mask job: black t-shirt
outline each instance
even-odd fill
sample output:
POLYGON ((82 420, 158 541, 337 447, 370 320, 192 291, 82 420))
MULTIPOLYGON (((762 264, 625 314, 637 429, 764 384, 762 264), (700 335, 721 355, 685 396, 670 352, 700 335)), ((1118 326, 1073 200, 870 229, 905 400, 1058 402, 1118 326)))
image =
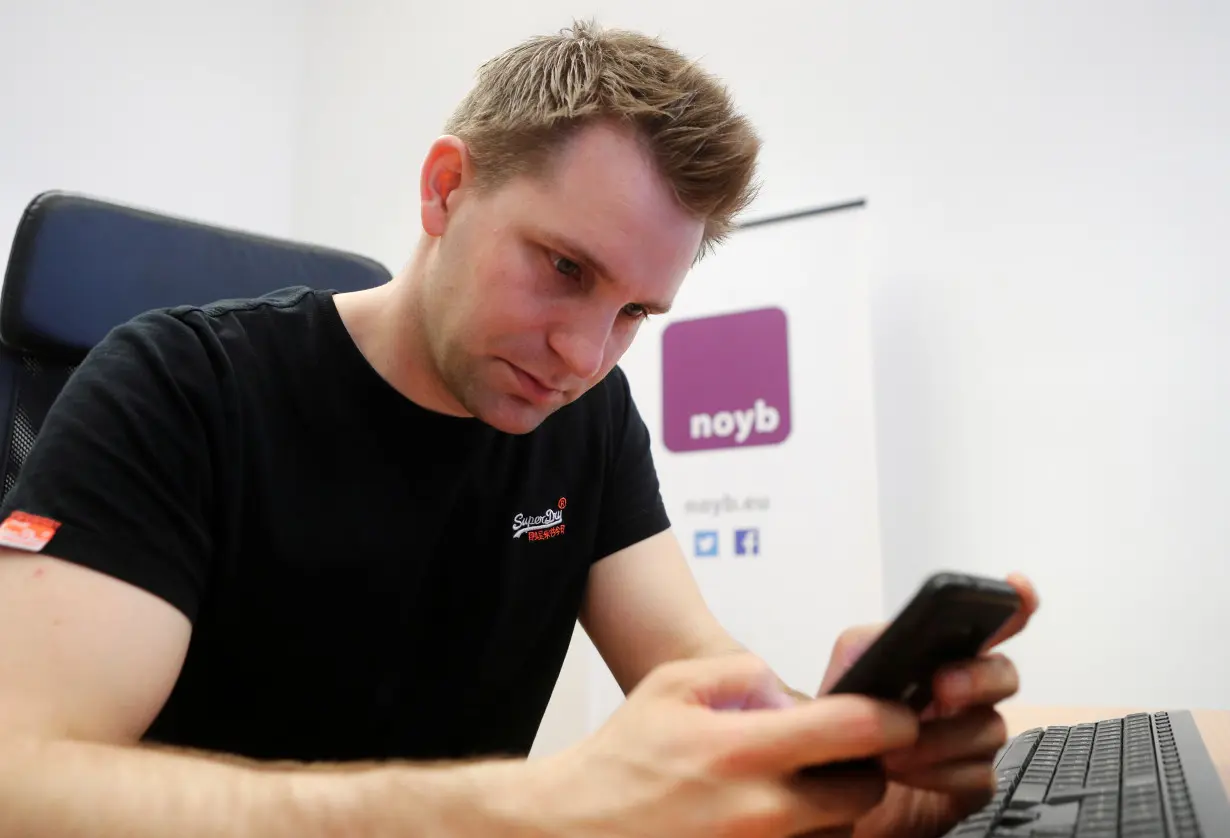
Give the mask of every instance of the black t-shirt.
POLYGON ((426 411, 397 393, 366 361, 342 323, 330 293, 294 287, 256 299, 150 312, 114 330, 77 369, 53 407, 16 485, 0 509, 0 521, 15 509, 62 522, 43 552, 111 574, 169 601, 193 622, 193 634, 180 678, 146 737, 153 741, 264 758, 314 760, 455 758, 528 752, 562 665, 592 562, 667 528, 647 432, 620 369, 527 435, 507 435, 480 422, 426 411))

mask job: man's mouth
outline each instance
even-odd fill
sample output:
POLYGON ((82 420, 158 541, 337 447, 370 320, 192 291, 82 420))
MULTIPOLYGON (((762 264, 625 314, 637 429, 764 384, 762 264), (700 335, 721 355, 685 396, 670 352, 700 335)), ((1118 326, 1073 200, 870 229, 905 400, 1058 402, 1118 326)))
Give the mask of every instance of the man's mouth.
POLYGON ((536 376, 511 362, 506 362, 512 370, 519 384, 525 398, 532 402, 545 402, 557 399, 561 395, 561 391, 549 386, 536 376))

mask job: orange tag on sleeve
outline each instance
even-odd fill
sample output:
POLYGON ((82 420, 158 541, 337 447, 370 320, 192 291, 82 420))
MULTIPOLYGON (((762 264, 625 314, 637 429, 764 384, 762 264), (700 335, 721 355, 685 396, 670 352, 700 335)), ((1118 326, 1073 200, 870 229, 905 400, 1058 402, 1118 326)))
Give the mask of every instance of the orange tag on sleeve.
POLYGON ((38 552, 51 540, 61 523, 52 519, 15 510, 0 526, 0 546, 38 552))

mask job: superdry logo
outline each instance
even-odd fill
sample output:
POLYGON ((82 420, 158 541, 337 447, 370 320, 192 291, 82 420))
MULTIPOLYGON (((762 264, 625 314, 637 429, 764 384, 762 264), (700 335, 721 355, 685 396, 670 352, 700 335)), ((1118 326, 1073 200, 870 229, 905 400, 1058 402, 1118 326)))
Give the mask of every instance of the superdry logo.
POLYGON ((563 520, 563 511, 567 504, 566 499, 561 497, 556 508, 549 508, 542 513, 528 515, 521 513, 515 515, 512 526, 514 539, 525 535, 527 541, 539 541, 563 535, 565 531, 565 526, 563 520))

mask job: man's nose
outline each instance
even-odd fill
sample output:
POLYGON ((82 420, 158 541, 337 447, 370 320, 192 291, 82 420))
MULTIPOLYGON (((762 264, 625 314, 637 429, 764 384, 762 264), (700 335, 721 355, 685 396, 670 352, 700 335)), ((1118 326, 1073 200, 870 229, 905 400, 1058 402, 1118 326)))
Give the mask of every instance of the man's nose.
POLYGON ((581 379, 588 381, 598 374, 601 369, 615 318, 605 313, 589 313, 572 316, 553 331, 549 339, 549 344, 565 363, 571 373, 581 379))

